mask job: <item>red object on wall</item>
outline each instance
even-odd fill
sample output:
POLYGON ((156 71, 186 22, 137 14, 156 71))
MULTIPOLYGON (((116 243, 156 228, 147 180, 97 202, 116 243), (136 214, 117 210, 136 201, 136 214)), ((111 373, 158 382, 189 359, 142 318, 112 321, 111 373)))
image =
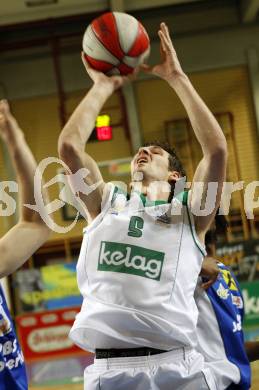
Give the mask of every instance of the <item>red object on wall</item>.
POLYGON ((75 318, 75 315, 80 311, 80 307, 75 307, 71 308, 57 310, 34 313, 18 316, 16 317, 16 321, 19 338, 25 359, 29 361, 40 359, 55 357, 61 357, 75 355, 88 354, 73 344, 72 340, 69 339, 68 334, 71 328, 75 318))
POLYGON ((97 139, 100 141, 104 141, 111 140, 112 138, 112 127, 110 126, 102 126, 100 127, 96 127, 97 139))

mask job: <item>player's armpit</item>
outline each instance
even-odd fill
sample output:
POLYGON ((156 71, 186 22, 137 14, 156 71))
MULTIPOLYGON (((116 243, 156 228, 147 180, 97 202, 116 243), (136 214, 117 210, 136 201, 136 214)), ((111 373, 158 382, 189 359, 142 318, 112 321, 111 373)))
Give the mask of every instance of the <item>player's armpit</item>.
POLYGON ((193 180, 189 203, 191 211, 194 216, 195 225, 198 236, 204 238, 206 232, 209 228, 215 217, 216 212, 219 206, 221 199, 223 185, 226 175, 227 151, 225 147, 219 149, 213 154, 204 155, 197 168, 193 180))

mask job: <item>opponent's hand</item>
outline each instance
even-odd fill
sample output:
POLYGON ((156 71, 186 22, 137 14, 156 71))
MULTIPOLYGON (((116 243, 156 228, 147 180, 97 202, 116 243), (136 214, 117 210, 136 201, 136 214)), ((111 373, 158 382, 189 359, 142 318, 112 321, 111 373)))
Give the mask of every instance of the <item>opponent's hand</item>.
POLYGON ((15 137, 18 133, 22 133, 22 132, 16 120, 11 113, 10 110, 8 102, 5 100, 1 100, 0 103, 0 135, 2 139, 6 142, 11 142, 15 141, 15 137))
POLYGON ((202 264, 202 268, 200 274, 201 276, 206 278, 208 280, 202 284, 201 287, 205 289, 207 289, 216 282, 217 279, 220 271, 218 265, 218 261, 215 259, 211 257, 205 257, 202 264))
POLYGON ((141 65, 141 68, 144 72, 153 74, 165 80, 170 83, 173 83, 178 77, 185 76, 180 64, 170 36, 168 27, 165 23, 161 23, 158 33, 160 40, 160 47, 161 63, 152 67, 145 64, 141 65))
POLYGON ((84 52, 81 52, 81 56, 83 64, 90 78, 93 80, 94 84, 98 84, 106 87, 112 91, 110 92, 112 92, 118 89, 131 80, 135 77, 136 72, 131 76, 120 76, 122 75, 107 76, 103 73, 92 68, 88 63, 85 57, 84 52))

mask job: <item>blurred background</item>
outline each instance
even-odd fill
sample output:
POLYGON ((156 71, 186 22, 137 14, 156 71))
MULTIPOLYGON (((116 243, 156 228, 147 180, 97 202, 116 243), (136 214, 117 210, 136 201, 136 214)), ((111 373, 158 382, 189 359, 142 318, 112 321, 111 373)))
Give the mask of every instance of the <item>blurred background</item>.
MULTIPOLYGON (((183 68, 188 74, 195 87, 221 124, 228 141, 229 153, 227 180, 235 183, 242 181, 245 187, 259 178, 259 0, 33 0, 9 0, 0 4, 0 98, 8 98, 13 112, 24 131, 28 142, 38 162, 47 157, 57 157, 57 141, 60 131, 75 107, 86 93, 91 84, 83 68, 80 57, 83 33, 92 19, 109 10, 128 12, 140 20, 145 27, 151 39, 151 52, 149 63, 154 64, 159 61, 159 42, 157 34, 160 21, 165 21, 170 28, 174 44, 183 68)), ((3 282, 27 364, 31 389, 82 389, 82 375, 84 367, 92 362, 92 355, 79 350, 67 338, 67 334, 80 307, 81 298, 77 289, 75 272, 85 221, 80 218, 75 227, 65 234, 53 233, 49 240, 23 267, 3 282)), ((140 74, 136 81, 113 94, 103 109, 97 127, 110 126, 111 132, 102 139, 96 128, 89 144, 88 151, 99 164, 105 180, 129 182, 129 162, 133 154, 143 142, 156 139, 166 140, 175 148, 183 161, 189 181, 201 156, 201 151, 194 137, 184 109, 176 96, 164 81, 140 74)), ((228 232, 220 237, 217 249, 218 256, 234 270, 241 284, 247 309, 245 325, 246 340, 259 340, 259 203, 254 211, 254 219, 247 219, 244 207, 244 190, 233 192, 228 219, 230 227, 228 232)), ((54 216, 56 224, 69 227, 77 212, 67 203, 63 208, 55 212, 54 216)), ((6 151, 1 144, 0 167, 0 180, 15 180, 6 151)), ((52 163, 47 168, 44 175, 47 182, 63 170, 61 165, 52 163)), ((4 234, 17 220, 17 213, 11 217, 1 219, 0 234, 4 234)), ((63 185, 59 183, 49 186, 51 200, 58 199, 63 185)), ((259 364, 253 363, 253 389, 259 388, 259 364)), ((255 201, 259 195, 258 188, 254 194, 255 201)))

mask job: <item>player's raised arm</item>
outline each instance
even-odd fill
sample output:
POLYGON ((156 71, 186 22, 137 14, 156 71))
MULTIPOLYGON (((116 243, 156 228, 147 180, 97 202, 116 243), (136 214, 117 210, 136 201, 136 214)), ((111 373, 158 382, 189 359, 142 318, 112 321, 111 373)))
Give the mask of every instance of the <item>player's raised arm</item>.
POLYGON ((82 60, 88 74, 93 81, 93 85, 81 102, 77 107, 68 121, 61 133, 59 138, 58 145, 59 156, 68 166, 73 174, 82 168, 86 168, 90 171, 85 180, 86 184, 91 186, 100 183, 94 191, 87 195, 80 192, 80 197, 86 206, 90 218, 93 219, 100 213, 101 202, 104 185, 103 178, 95 161, 85 151, 85 146, 95 126, 95 122, 98 115, 104 104, 116 89, 120 88, 126 79, 126 77, 118 76, 113 76, 109 77, 100 72, 93 69, 88 65, 82 52, 82 60))
POLYGON ((196 216, 195 221, 197 232, 202 239, 213 220, 220 201, 222 186, 225 179, 227 156, 227 146, 225 137, 218 123, 215 118, 194 88, 189 79, 182 69, 170 37, 168 28, 165 23, 161 23, 159 33, 161 44, 161 49, 162 63, 153 67, 144 66, 143 69, 156 75, 164 79, 174 89, 184 106, 188 115, 197 139, 202 149, 203 157, 197 168, 192 182, 203 182, 204 184, 202 199, 200 199, 200 194, 196 191, 191 191, 191 203, 192 209, 198 209, 199 205, 204 203, 206 199, 207 185, 210 182, 217 182, 218 184, 216 200, 213 212, 206 216, 196 216))
POLYGON ((0 251, 1 255, 0 264, 0 278, 5 276, 11 273, 22 265, 47 239, 50 233, 49 229, 42 220, 38 213, 24 206, 24 204, 34 204, 34 175, 36 168, 36 162, 25 140, 23 133, 15 119, 11 113, 7 102, 3 100, 0 103, 0 134, 7 147, 11 159, 16 172, 19 186, 19 193, 20 215, 19 221, 5 236, 0 239, 0 251))

